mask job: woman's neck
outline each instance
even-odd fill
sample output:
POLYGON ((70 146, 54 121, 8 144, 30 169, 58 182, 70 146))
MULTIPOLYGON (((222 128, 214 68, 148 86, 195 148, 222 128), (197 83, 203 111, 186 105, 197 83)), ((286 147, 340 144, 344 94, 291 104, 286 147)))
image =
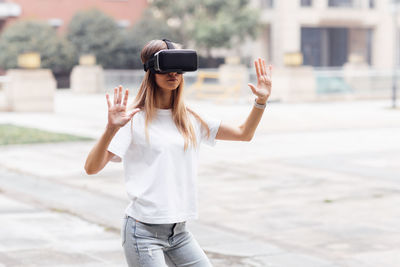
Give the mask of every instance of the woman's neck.
POLYGON ((156 108, 161 109, 168 109, 172 108, 172 91, 170 91, 158 90, 157 93, 156 98, 156 102, 155 104, 156 108))

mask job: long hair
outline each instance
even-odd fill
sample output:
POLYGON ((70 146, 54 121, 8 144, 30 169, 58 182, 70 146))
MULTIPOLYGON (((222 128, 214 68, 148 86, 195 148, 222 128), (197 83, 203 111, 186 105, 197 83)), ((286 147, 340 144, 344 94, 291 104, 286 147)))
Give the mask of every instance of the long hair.
MULTIPOLYGON (((209 127, 201 117, 193 111, 185 106, 183 99, 184 80, 182 76, 182 81, 176 89, 172 91, 172 116, 174 122, 184 139, 184 150, 186 151, 189 145, 189 144, 196 148, 197 142, 195 132, 192 124, 189 118, 189 113, 193 115, 201 124, 201 127, 205 129, 208 137, 210 133, 209 127)), ((148 69, 144 77, 137 95, 133 103, 129 109, 140 108, 145 111, 145 132, 147 143, 149 140, 148 126, 156 115, 156 103, 157 91, 160 90, 157 85, 155 79, 155 74, 148 69)), ((141 60, 143 64, 153 56, 157 52, 163 49, 167 49, 167 46, 165 42, 161 40, 152 40, 144 46, 141 52, 141 60)))

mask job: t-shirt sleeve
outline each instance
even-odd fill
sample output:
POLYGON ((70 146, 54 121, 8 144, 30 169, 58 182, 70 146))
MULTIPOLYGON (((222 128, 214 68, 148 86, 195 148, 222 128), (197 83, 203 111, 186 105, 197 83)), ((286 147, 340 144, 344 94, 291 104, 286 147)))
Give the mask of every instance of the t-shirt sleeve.
POLYGON ((111 158, 111 161, 118 162, 122 161, 131 143, 132 139, 132 120, 126 124, 118 130, 118 131, 113 138, 108 147, 108 151, 109 151, 115 155, 115 156, 111 158))
POLYGON ((215 139, 221 123, 221 120, 219 119, 213 118, 209 116, 204 115, 200 115, 201 118, 205 121, 208 126, 210 131, 209 136, 207 136, 207 130, 202 127, 201 128, 201 134, 202 142, 203 142, 208 145, 213 146, 215 146, 216 142, 216 139, 215 139))

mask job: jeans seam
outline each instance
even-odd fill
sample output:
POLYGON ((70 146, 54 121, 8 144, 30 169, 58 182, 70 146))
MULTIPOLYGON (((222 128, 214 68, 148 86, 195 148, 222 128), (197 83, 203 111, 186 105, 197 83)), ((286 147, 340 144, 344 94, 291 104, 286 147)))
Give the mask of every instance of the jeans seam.
POLYGON ((140 255, 139 250, 138 243, 136 235, 137 224, 136 219, 135 221, 132 217, 132 221, 134 222, 134 234, 133 232, 134 238, 133 238, 135 241, 135 245, 134 243, 136 254, 137 254, 138 262, 140 266, 138 267, 143 266, 142 259, 140 255))
POLYGON ((128 217, 125 216, 124 220, 124 224, 123 227, 124 227, 123 231, 123 235, 122 239, 123 237, 122 248, 125 245, 126 241, 127 229, 128 221, 128 217))

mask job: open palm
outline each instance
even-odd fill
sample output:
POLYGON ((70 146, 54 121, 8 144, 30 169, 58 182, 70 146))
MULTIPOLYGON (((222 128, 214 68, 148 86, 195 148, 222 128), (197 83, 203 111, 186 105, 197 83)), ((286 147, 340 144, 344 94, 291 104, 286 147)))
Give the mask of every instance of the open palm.
POLYGON ((108 107, 108 125, 115 127, 122 127, 141 109, 137 108, 127 113, 126 107, 128 99, 129 91, 128 89, 125 90, 125 94, 122 99, 123 92, 122 86, 118 86, 120 87, 114 89, 114 95, 113 104, 111 104, 110 98, 108 94, 106 94, 107 103, 108 107))
POLYGON ((258 58, 258 60, 255 60, 254 63, 256 69, 257 79, 257 86, 252 85, 254 84, 249 83, 248 85, 251 89, 252 91, 258 98, 261 102, 266 102, 271 94, 272 84, 271 76, 272 72, 272 67, 270 64, 268 68, 269 72, 267 72, 267 68, 264 59, 258 58))

